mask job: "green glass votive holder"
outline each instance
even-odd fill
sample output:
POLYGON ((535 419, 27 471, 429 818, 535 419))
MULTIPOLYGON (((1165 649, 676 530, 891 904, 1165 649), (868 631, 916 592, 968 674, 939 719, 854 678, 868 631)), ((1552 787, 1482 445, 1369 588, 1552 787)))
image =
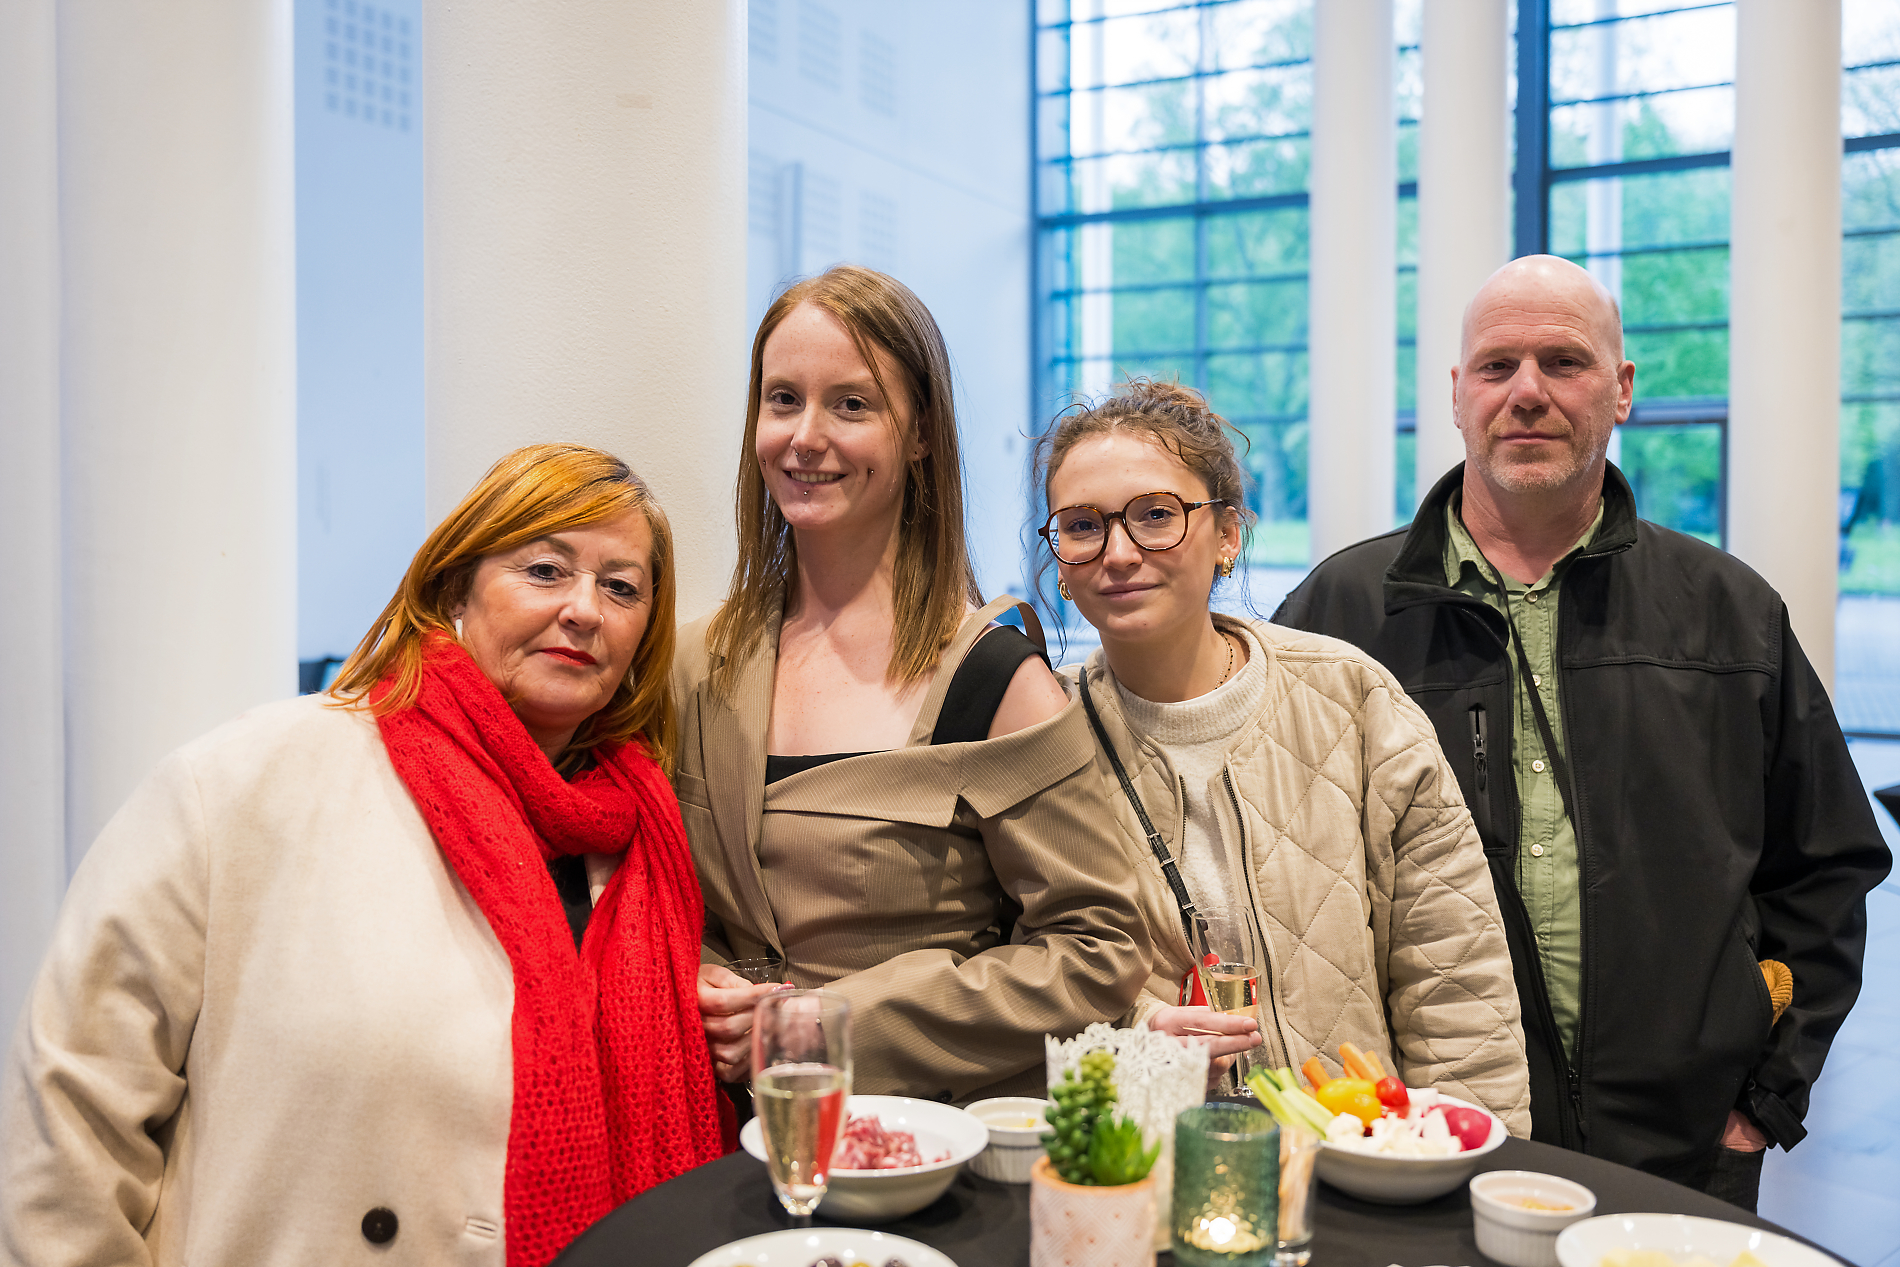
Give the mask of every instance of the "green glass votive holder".
POLYGON ((1174 1261, 1182 1267, 1271 1267, 1275 1260, 1278 1235, 1279 1128, 1270 1115, 1259 1109, 1236 1104, 1210 1103, 1182 1111, 1176 1118, 1172 1199, 1172 1242, 1174 1261))

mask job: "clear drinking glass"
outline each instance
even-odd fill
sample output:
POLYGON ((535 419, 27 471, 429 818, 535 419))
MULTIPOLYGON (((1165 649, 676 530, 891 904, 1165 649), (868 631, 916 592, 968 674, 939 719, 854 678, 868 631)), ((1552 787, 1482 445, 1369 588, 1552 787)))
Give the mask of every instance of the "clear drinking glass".
POLYGON ((1312 1132, 1281 1124, 1280 1151, 1278 1233, 1275 1267, 1308 1267, 1312 1254, 1314 1199, 1316 1187, 1315 1167, 1321 1138, 1312 1132))
POLYGON ((788 980, 784 961, 780 958, 768 956, 736 960, 727 964, 728 969, 750 984, 783 983, 788 980))
POLYGON ((1215 917, 1201 917, 1201 930, 1205 943, 1202 952, 1201 980, 1211 1009, 1225 1013, 1252 1017, 1259 1027, 1262 1042, 1235 1057, 1234 1062, 1221 1078, 1219 1093, 1226 1095, 1238 1094, 1245 1081, 1253 1057, 1263 1049, 1264 1025, 1260 1004, 1261 970, 1251 962, 1252 952, 1244 928, 1238 921, 1215 917))
POLYGON ((768 995, 757 1004, 752 1031, 752 1088, 774 1190, 796 1226, 806 1226, 826 1192, 832 1156, 845 1120, 845 1108, 851 1085, 850 1005, 842 995, 822 990, 792 990, 768 995))

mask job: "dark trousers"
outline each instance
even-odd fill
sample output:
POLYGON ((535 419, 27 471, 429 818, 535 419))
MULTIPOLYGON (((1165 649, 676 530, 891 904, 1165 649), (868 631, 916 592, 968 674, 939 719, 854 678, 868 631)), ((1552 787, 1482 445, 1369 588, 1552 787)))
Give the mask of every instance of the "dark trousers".
POLYGON ((1744 1152, 1719 1146, 1705 1168, 1689 1185, 1754 1214, 1757 1210, 1761 1175, 1766 1151, 1744 1152))

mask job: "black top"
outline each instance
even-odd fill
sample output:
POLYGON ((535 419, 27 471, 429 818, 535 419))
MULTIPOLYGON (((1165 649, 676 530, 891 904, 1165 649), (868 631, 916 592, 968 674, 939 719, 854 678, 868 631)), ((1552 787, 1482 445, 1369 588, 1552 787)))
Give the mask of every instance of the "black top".
MULTIPOLYGON (((985 740, 1016 669, 1032 655, 1047 657, 1019 630, 1011 626, 996 626, 981 635, 953 674, 931 740, 931 746, 985 740)), ((866 753, 859 752, 791 756, 767 755, 766 780, 767 785, 818 766, 866 753)))
POLYGON ((577 949, 579 950, 593 906, 584 855, 564 855, 551 860, 547 864, 577 949))
MULTIPOLYGON (((580 855, 564 855, 551 860, 547 864, 577 949, 580 948, 593 905, 584 856, 580 855)), ((562 777, 568 781, 593 768, 596 763, 590 750, 562 777)))

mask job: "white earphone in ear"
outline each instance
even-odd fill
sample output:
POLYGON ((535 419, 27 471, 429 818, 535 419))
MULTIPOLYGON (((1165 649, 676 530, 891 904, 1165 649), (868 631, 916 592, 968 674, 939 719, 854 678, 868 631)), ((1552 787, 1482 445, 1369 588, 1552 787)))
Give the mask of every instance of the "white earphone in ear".
POLYGON ((456 617, 453 623, 455 634, 458 640, 462 638, 463 622, 461 617, 456 617))

